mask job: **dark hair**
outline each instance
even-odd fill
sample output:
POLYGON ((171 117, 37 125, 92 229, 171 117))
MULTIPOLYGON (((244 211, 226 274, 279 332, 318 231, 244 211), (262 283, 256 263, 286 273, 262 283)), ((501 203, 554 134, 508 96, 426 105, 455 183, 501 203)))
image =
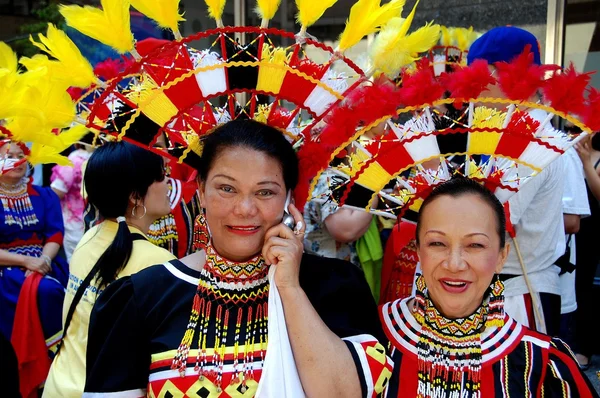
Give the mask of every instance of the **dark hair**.
POLYGON ((458 197, 470 194, 474 195, 483 200, 486 204, 490 206, 494 212, 496 217, 497 229, 500 241, 500 248, 504 248, 506 241, 506 219, 503 205, 492 192, 476 181, 465 177, 457 177, 441 184, 435 188, 422 204, 419 211, 419 218, 416 229, 416 240, 419 245, 420 220, 427 206, 437 198, 444 196, 458 197))
MULTIPOLYGON (((129 143, 122 141, 107 143, 96 149, 89 158, 85 169, 84 182, 89 203, 96 207, 103 218, 114 218, 125 215, 132 194, 141 199, 145 196, 150 185, 157 181, 162 181, 165 177, 162 157, 129 143)), ((127 263, 131 254, 132 246, 132 238, 126 223, 119 222, 116 236, 111 244, 98 260, 94 267, 98 275, 97 279, 100 287, 104 286, 115 280, 118 273, 127 263)))
POLYGON ((288 190, 295 188, 298 182, 298 159, 292 146, 280 131, 270 126, 253 120, 233 120, 217 128, 204 139, 203 154, 200 162, 199 175, 202 180, 206 180, 208 173, 214 162, 226 148, 242 147, 262 152, 278 161, 281 166, 285 185, 288 190))

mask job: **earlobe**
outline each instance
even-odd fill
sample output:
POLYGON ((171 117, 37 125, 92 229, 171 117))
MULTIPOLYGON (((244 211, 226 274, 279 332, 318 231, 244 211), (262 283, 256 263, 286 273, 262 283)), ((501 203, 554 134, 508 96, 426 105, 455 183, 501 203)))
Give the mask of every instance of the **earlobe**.
POLYGON ((510 244, 506 243, 505 247, 501 249, 499 261, 496 268, 496 272, 497 274, 501 273, 501 272, 508 257, 510 250, 510 244))

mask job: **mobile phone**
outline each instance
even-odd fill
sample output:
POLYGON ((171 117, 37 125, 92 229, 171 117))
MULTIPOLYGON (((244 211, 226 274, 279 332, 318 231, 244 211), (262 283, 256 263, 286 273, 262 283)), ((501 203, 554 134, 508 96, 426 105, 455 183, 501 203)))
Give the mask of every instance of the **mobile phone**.
POLYGON ((282 221, 283 224, 287 226, 291 229, 294 230, 295 224, 295 220, 293 216, 289 213, 289 208, 288 210, 289 205, 291 202, 291 190, 288 190, 286 200, 284 207, 284 213, 282 221))

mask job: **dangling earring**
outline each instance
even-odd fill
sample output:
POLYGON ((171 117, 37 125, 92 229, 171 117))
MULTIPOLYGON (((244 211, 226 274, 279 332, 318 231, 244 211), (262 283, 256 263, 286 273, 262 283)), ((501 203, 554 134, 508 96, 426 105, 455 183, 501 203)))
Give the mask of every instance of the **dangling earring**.
POLYGON ((146 214, 147 210, 144 204, 140 205, 138 205, 137 202, 133 208, 132 207, 131 214, 134 219, 142 219, 146 214), (143 209, 143 214, 139 215, 136 215, 136 209, 141 206, 143 209))
POLYGON ((427 297, 425 293, 426 285, 425 280, 422 274, 418 274, 415 283, 415 298, 414 304, 415 308, 414 317, 420 323, 424 323, 425 311, 427 304, 427 297))
POLYGON ((194 251, 204 250, 209 242, 210 240, 210 231, 206 222, 205 215, 204 216, 205 210, 203 207, 201 213, 196 217, 194 226, 193 239, 193 247, 194 251))
POLYGON ((490 286, 491 293, 488 302, 488 312, 485 327, 496 327, 500 328, 504 326, 504 319, 505 315, 504 308, 504 284, 500 279, 499 274, 496 274, 495 281, 490 286))

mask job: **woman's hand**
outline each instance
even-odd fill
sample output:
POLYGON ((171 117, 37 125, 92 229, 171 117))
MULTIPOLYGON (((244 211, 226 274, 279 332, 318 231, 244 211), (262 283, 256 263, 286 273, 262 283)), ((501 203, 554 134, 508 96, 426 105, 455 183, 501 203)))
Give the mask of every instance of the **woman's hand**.
POLYGON ((42 257, 24 256, 25 258, 23 263, 23 267, 25 267, 28 271, 40 273, 42 275, 46 275, 51 271, 51 267, 42 257))
POLYGON ((584 167, 591 163, 591 151, 592 153, 591 144, 591 140, 592 136, 585 137, 579 142, 575 146, 575 148, 584 166, 584 167))
POLYGON ((303 216, 293 204, 290 204, 288 208, 289 212, 294 218, 296 226, 294 231, 281 223, 268 230, 265 236, 265 242, 262 250, 262 254, 267 265, 274 264, 278 266, 275 276, 275 281, 279 290, 287 288, 295 288, 299 287, 299 269, 303 251, 303 238, 305 229, 303 216))

